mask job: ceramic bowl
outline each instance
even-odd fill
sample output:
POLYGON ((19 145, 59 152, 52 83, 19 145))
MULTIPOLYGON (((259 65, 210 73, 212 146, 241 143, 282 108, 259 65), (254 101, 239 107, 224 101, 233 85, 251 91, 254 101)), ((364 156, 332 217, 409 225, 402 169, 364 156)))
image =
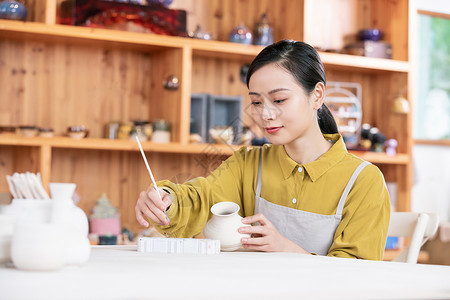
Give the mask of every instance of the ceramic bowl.
POLYGON ((233 129, 231 126, 218 126, 220 127, 215 127, 210 129, 209 132, 210 135, 216 144, 232 144, 234 136, 233 129))
POLYGON ((19 134, 25 137, 33 137, 37 136, 39 132, 39 128, 35 126, 20 126, 18 129, 19 134))
POLYGON ((379 29, 375 28, 370 28, 368 29, 363 29, 358 32, 358 36, 360 40, 365 41, 365 40, 376 41, 380 40, 382 36, 382 32, 379 29))
POLYGON ((39 131, 39 136, 42 137, 52 137, 54 136, 54 132, 52 128, 40 128, 39 131))
POLYGON ((80 139, 84 138, 88 136, 89 132, 85 127, 86 126, 80 125, 82 126, 69 126, 67 130, 68 136, 74 139, 80 139))

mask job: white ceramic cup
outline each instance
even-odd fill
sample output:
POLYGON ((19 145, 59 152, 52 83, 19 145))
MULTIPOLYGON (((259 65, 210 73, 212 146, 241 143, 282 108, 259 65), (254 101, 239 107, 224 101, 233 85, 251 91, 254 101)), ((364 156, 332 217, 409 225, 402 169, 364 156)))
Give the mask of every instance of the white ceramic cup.
POLYGON ((16 224, 14 234, 12 240, 11 253, 11 257, 14 264, 18 269, 37 271, 49 271, 61 269, 65 265, 66 261, 65 242, 64 237, 65 231, 63 227, 54 224, 34 223, 23 223, 21 224, 16 224))

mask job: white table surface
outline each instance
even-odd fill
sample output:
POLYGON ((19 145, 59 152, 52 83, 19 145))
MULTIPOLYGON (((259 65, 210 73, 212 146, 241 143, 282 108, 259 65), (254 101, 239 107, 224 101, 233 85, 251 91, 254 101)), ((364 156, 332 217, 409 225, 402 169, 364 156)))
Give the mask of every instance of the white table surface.
POLYGON ((59 271, 45 272, 22 271, 6 265, 0 266, 0 299, 180 299, 450 299, 450 266, 420 265, 335 258, 288 253, 232 252, 213 255, 141 253, 136 251, 136 246, 93 246, 89 261, 81 266, 68 266, 59 271))

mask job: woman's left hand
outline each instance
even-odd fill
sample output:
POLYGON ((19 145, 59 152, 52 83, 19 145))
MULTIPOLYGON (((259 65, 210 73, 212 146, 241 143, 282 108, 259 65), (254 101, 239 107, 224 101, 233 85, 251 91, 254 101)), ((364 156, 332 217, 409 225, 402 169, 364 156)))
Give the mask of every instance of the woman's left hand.
POLYGON ((281 235, 271 222, 262 214, 257 214, 255 215, 246 217, 242 219, 242 223, 246 224, 259 223, 260 225, 247 226, 239 228, 239 232, 249 234, 252 236, 250 237, 241 238, 241 242, 244 248, 254 250, 268 252, 286 252, 309 253, 292 241, 281 235))

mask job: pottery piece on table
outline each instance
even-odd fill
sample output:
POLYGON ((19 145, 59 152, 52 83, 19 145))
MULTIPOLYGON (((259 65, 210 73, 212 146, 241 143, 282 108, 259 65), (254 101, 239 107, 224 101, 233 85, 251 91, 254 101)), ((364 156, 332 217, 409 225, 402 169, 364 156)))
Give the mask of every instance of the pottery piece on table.
POLYGON ((251 225, 241 223, 242 218, 238 213, 240 209, 239 205, 233 202, 221 202, 212 206, 211 209, 213 216, 207 223, 204 229, 203 233, 206 238, 220 240, 220 247, 222 251, 235 251, 242 247, 241 239, 244 237, 250 237, 250 234, 242 234, 238 232, 238 228, 251 225))
POLYGON ((120 215, 117 208, 113 207, 105 193, 103 193, 100 198, 96 200, 96 204, 92 211, 92 213, 89 218, 90 229, 90 233, 99 236, 99 244, 105 244, 112 245, 117 243, 117 236, 121 234, 120 225, 120 215))

